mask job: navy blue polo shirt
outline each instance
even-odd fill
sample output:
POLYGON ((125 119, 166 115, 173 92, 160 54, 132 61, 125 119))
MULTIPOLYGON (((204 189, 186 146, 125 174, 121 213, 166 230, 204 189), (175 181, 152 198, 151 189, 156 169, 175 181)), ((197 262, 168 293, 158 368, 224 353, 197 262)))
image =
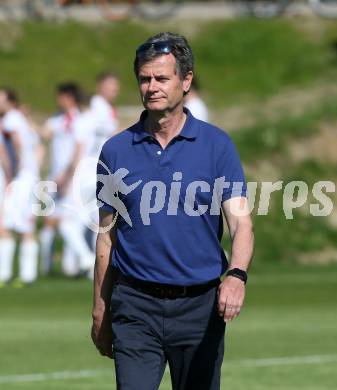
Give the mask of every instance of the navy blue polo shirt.
POLYGON ((144 110, 138 123, 110 139, 103 145, 97 169, 97 199, 99 207, 117 214, 116 221, 117 244, 112 253, 112 264, 124 274, 148 281, 180 285, 190 285, 203 283, 220 276, 225 272, 228 264, 220 243, 223 231, 222 216, 220 210, 222 202, 232 197, 246 196, 246 185, 244 175, 237 152, 230 138, 223 130, 194 118, 188 110, 184 109, 187 116, 184 126, 180 133, 163 149, 155 138, 144 130, 144 119, 147 114, 144 110))

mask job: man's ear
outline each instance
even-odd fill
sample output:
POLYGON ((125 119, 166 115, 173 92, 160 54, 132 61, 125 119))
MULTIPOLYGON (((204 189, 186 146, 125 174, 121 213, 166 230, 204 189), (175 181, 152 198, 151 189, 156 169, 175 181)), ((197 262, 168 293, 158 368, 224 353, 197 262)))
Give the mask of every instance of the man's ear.
POLYGON ((189 92, 191 85, 193 77, 193 72, 191 71, 189 71, 185 77, 183 81, 183 86, 184 94, 187 94, 189 92))

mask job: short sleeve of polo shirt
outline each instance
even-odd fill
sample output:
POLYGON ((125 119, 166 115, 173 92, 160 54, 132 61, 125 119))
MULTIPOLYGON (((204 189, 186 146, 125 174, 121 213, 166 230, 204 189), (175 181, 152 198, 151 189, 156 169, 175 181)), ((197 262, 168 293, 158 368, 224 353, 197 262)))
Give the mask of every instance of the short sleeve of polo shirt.
POLYGON ((96 192, 97 206, 101 209, 108 212, 115 213, 116 209, 112 205, 111 199, 114 194, 109 190, 110 186, 109 185, 109 178, 111 178, 111 174, 110 174, 108 162, 104 155, 104 147, 100 154, 98 161, 96 173, 97 173, 96 192))
POLYGON ((238 197, 246 197, 247 193, 247 189, 245 177, 238 153, 236 148, 234 144, 229 136, 227 136, 226 142, 224 147, 218 159, 217 167, 218 177, 224 177, 225 179, 226 185, 222 192, 221 199, 221 203, 231 198, 238 197))

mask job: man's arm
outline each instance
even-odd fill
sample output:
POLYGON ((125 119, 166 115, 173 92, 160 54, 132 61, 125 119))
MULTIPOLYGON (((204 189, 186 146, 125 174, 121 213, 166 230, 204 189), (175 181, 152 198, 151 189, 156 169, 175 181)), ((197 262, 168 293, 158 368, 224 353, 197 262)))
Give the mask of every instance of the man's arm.
POLYGON ((56 178, 56 182, 58 187, 58 189, 61 194, 65 192, 67 188, 67 187, 73 178, 74 176, 75 171, 80 161, 83 154, 84 145, 82 143, 76 142, 74 149, 73 156, 73 157, 70 163, 63 173, 56 178))
POLYGON ((14 130, 8 133, 12 142, 13 147, 15 155, 16 163, 16 172, 13 173, 14 177, 17 174, 20 168, 21 164, 21 156, 22 148, 21 139, 19 133, 16 131, 14 130))
POLYGON ((99 224, 101 229, 108 231, 98 233, 96 245, 96 258, 94 276, 94 289, 93 308, 92 312, 93 322, 91 336, 96 347, 103 356, 113 358, 112 351, 112 336, 110 314, 110 301, 113 287, 116 277, 116 270, 110 265, 110 256, 112 251, 116 245, 116 237, 114 227, 109 229, 113 222, 114 214, 101 210, 99 211, 99 224))
POLYGON ((0 142, 0 163, 2 167, 6 180, 7 185, 11 180, 12 176, 10 162, 6 149, 3 143, 0 142))
MULTIPOLYGON (((242 270, 247 271, 253 255, 254 239, 252 221, 248 209, 247 199, 243 197, 235 197, 223 202, 223 209, 229 230, 232 242, 232 254, 229 269, 238 268, 242 270)), ((233 276, 226 276, 219 287, 218 294, 218 305, 219 315, 223 317, 225 321, 231 320, 238 316, 244 301, 245 293, 245 285, 243 281, 233 276)))

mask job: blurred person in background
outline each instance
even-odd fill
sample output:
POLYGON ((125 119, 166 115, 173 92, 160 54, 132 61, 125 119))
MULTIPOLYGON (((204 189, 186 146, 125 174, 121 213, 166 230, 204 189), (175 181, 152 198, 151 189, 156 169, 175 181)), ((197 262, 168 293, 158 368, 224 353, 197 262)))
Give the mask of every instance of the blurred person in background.
POLYGON ((114 108, 114 103, 120 91, 120 84, 117 76, 110 72, 101 72, 96 79, 96 94, 91 99, 90 106, 96 121, 96 126, 95 135, 96 143, 95 148, 99 151, 107 139, 108 139, 118 131, 119 123, 115 106, 114 108))
MULTIPOLYGON (((69 191, 70 184, 72 177, 72 164, 75 143, 74 139, 73 126, 74 120, 80 113, 79 105, 81 98, 81 92, 79 87, 76 83, 70 82, 66 82, 58 85, 56 89, 56 99, 59 112, 49 118, 45 124, 42 134, 45 139, 50 142, 49 149, 49 167, 48 180, 54 181, 57 185, 57 192, 55 195, 55 212, 50 216, 44 218, 44 225, 40 232, 42 272, 47 275, 52 269, 53 263, 53 249, 57 228, 64 226, 63 219, 62 205, 69 191)), ((64 273, 69 276, 75 276, 79 271, 75 251, 64 241, 62 260, 62 268, 64 273)))
MULTIPOLYGON (((10 161, 4 141, 2 132, 1 123, 0 119, 0 231, 4 231, 3 220, 3 209, 4 197, 7 186, 9 184, 11 177, 11 168, 10 161)), ((4 286, 7 281, 7 278, 3 276, 5 271, 1 270, 4 265, 0 259, 0 277, 3 281, 0 280, 0 287, 4 286)))
MULTIPOLYGON (((82 148, 84 142, 86 145, 84 149, 87 158, 94 159, 97 161, 103 144, 112 136, 118 133, 119 129, 119 122, 117 112, 114 103, 120 92, 120 83, 117 76, 113 72, 107 71, 102 71, 96 78, 96 92, 90 100, 90 107, 86 108, 82 119, 79 120, 77 133, 78 147, 82 148), (80 135, 86 133, 88 136, 87 141, 80 135), (79 130, 83 127, 83 131, 79 130)), ((87 229, 85 235, 93 251, 95 246, 96 236, 91 229, 87 229)), ((93 172, 96 180, 96 168, 90 167, 89 169, 92 174, 89 176, 93 177, 93 172)), ((92 215, 91 222, 98 223, 98 216, 92 215)))
POLYGON ((95 193, 96 187, 96 170, 102 139, 102 134, 97 132, 97 115, 90 106, 90 100, 87 96, 83 96, 81 107, 81 111, 74 121, 74 142, 75 142, 72 165, 73 169, 73 193, 72 202, 76 209, 77 214, 73 217, 78 219, 78 223, 82 226, 82 232, 92 250, 95 246, 94 242, 96 238, 92 226, 98 224, 98 212, 95 193))
POLYGON ((27 119, 19 109, 19 101, 15 92, 9 88, 0 88, 0 111, 3 115, 1 123, 3 131, 9 139, 14 151, 14 167, 12 164, 10 181, 5 194, 2 213, 3 215, 0 233, 0 283, 8 283, 13 278, 13 267, 15 248, 14 232, 19 233, 19 273, 18 278, 14 283, 16 287, 34 282, 38 275, 38 244, 35 237, 35 217, 32 211, 32 207, 34 199, 33 194, 34 185, 38 182, 39 178, 38 150, 39 144, 39 138, 27 119))
POLYGON ((194 77, 192 81, 191 89, 190 90, 185 97, 185 101, 184 105, 188 108, 194 117, 200 120, 207 122, 209 118, 207 106, 206 105, 202 99, 199 94, 200 89, 199 84, 199 80, 194 77))

